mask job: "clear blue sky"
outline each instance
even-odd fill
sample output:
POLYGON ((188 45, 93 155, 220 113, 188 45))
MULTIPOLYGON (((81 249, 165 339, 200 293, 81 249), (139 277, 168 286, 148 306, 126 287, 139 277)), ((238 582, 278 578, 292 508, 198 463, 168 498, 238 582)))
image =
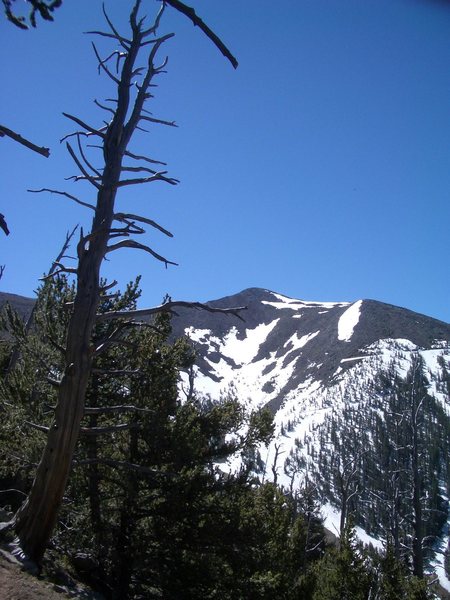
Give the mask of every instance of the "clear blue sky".
MULTIPOLYGON (((169 57, 168 74, 162 76, 150 108, 157 117, 177 121, 179 128, 154 127, 149 134, 139 134, 134 149, 168 162, 170 174, 182 181, 176 188, 159 183, 129 189, 118 198, 119 210, 145 214, 175 233, 172 241, 152 231, 144 241, 181 266, 167 269, 143 253, 126 249, 114 254, 103 272, 123 283, 142 273, 143 306, 157 304, 167 292, 175 299, 207 301, 256 285, 301 299, 350 301, 370 297, 450 321, 450 4, 436 0, 189 0, 206 22, 220 35, 240 61, 236 72, 196 27, 168 7, 161 31, 176 31, 176 37, 165 46, 169 57)), ((30 296, 58 251, 67 230, 78 222, 89 228, 89 212, 57 196, 27 194, 26 189, 46 187, 68 190, 89 201, 94 197, 90 187, 63 180, 77 172, 59 139, 75 129, 62 115, 63 110, 97 125, 105 116, 92 102, 113 95, 111 82, 98 72, 86 30, 104 28, 100 0, 65 0, 51 24, 39 22, 38 30, 23 32, 1 19, 0 34, 2 41, 0 122, 53 151, 47 160, 4 138, 0 139, 0 211, 7 216, 11 236, 0 235, 0 264, 7 265, 0 289, 30 296)), ((119 28, 126 32, 129 1, 108 0, 105 6, 119 28)), ((153 0, 142 1, 149 16, 159 5, 153 0)), ((100 49, 109 45, 98 38, 100 49)))

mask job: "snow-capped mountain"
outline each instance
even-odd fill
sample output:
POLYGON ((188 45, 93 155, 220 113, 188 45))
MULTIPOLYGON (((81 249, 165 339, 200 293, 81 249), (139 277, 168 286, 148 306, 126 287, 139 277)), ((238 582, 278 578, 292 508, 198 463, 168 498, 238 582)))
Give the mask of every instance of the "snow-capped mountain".
POLYGON ((400 548, 411 544, 417 515, 411 514, 413 487, 411 436, 417 433, 420 476, 423 547, 433 547, 423 553, 428 570, 436 572, 442 585, 450 591, 450 578, 444 567, 450 520, 449 508, 450 416, 450 325, 405 309, 372 300, 352 302, 316 302, 293 299, 267 290, 252 288, 209 304, 215 307, 247 306, 240 321, 236 317, 184 310, 173 321, 175 335, 188 335, 197 351, 195 387, 198 393, 217 398, 223 393, 234 393, 250 409, 268 406, 275 415, 276 435, 269 449, 261 449, 261 469, 265 478, 273 478, 292 491, 300 490, 306 479, 317 489, 327 526, 338 534, 343 510, 355 521, 361 538, 378 546, 388 537, 395 536, 400 548), (395 499, 396 521, 392 524, 392 506, 395 499))
POLYGON ((450 341, 450 325, 405 309, 372 300, 360 300, 356 302, 317 302, 297 300, 263 289, 251 288, 240 293, 209 303, 213 307, 229 308, 235 306, 246 306, 246 310, 241 312, 242 320, 233 317, 181 309, 173 321, 175 336, 186 334, 193 341, 197 354, 197 368, 199 375, 196 384, 198 390, 216 396, 233 383, 242 400, 254 406, 268 405, 274 412, 284 412, 288 399, 298 396, 299 390, 325 388, 342 379, 345 372, 381 359, 390 344, 389 340, 408 340, 411 348, 432 351, 432 355, 445 355, 450 341))
MULTIPOLYGON (((255 462, 261 477, 274 480, 296 495, 312 489, 328 528, 338 536, 342 522, 351 518, 362 541, 381 547, 388 538, 401 555, 413 561, 413 537, 420 537, 426 571, 436 573, 442 586, 450 592, 450 565, 449 544, 450 522, 450 324, 401 308, 372 300, 361 300, 354 302, 316 302, 293 299, 264 289, 252 288, 232 296, 210 302, 210 306, 226 308, 246 306, 241 319, 229 315, 179 308, 172 322, 174 337, 187 335, 195 347, 197 358, 194 368, 196 393, 218 399, 221 394, 233 393, 250 410, 268 407, 274 415, 275 436, 269 448, 261 448, 255 462)), ((8 300, 25 318, 31 309, 33 300, 0 293, 0 305, 8 300)), ((180 385, 189 386, 187 374, 180 385)))

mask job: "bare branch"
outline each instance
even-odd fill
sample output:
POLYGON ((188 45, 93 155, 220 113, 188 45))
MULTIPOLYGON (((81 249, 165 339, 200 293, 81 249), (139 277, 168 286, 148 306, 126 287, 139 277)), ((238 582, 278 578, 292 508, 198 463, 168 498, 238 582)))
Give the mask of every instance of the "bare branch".
POLYGON ((49 432, 49 427, 44 426, 42 425, 36 424, 32 422, 28 421, 24 421, 24 425, 25 424, 37 430, 47 433, 49 432))
MULTIPOLYGON (((66 234, 66 237, 63 245, 60 251, 50 269, 50 272, 54 270, 54 267, 58 265, 63 258, 71 258, 65 256, 65 252, 68 250, 71 240, 79 226, 78 223, 72 230, 70 233, 69 230, 66 234)), ((27 328, 28 326, 28 321, 27 323, 27 328)))
POLYGON ((160 73, 167 73, 167 71, 163 70, 167 65, 169 59, 167 55, 159 67, 155 67, 155 72, 159 74, 160 73))
POLYGON ((154 221, 145 217, 129 213, 117 213, 113 216, 115 220, 123 222, 128 222, 128 220, 136 221, 144 223, 149 225, 153 227, 169 237, 173 237, 173 234, 164 228, 154 221))
POLYGON ((4 232, 8 236, 10 232, 7 225, 5 218, 3 214, 0 214, 0 227, 4 232))
POLYGON ((134 154, 127 150, 124 154, 129 157, 136 160, 141 160, 152 164, 156 164, 161 165, 166 167, 167 163, 149 158, 145 156, 139 155, 134 154))
MULTIPOLYGON (((97 135, 97 133, 86 132, 80 131, 75 131, 64 136, 60 139, 60 143, 61 143, 71 137, 76 136, 83 135, 81 136, 89 137, 93 135, 97 135)), ((97 130, 104 137, 104 133, 107 129, 108 125, 104 120, 105 126, 97 130)), ((87 147, 101 149, 103 148, 103 146, 95 145, 91 144, 87 144, 87 147)))
POLYGON ((90 436, 95 436, 99 435, 110 434, 132 429, 137 429, 141 427, 136 424, 132 423, 126 423, 118 425, 101 427, 81 427, 79 432, 83 435, 90 436))
MULTIPOLYGON (((106 350, 112 345, 120 342, 124 343, 127 341, 120 337, 120 336, 123 331, 125 327, 123 325, 119 325, 110 335, 101 339, 96 342, 96 347, 94 352, 97 356, 106 350)), ((129 345, 134 346, 133 343, 129 345)))
POLYGON ((124 240, 116 244, 107 247, 106 253, 120 249, 124 248, 128 248, 139 249, 149 253, 156 259, 166 264, 166 268, 170 264, 178 267, 177 263, 168 260, 154 251, 149 247, 134 240, 124 240))
POLYGON ((143 120, 154 123, 159 124, 165 125, 173 127, 178 127, 178 125, 173 121, 168 121, 155 118, 144 115, 140 115, 140 120, 143 120))
POLYGON ((124 128, 124 139, 127 140, 131 137, 132 133, 136 127, 142 114, 142 109, 148 96, 147 90, 155 73, 154 64, 154 59, 159 48, 164 42, 174 36, 172 32, 156 40, 148 58, 148 68, 141 87, 139 88, 130 117, 124 128))
POLYGON ((127 412, 140 412, 154 415, 155 411, 149 409, 137 407, 133 405, 114 405, 116 406, 100 407, 85 407, 85 415, 92 415, 105 414, 127 412))
POLYGON ((121 169, 122 172, 145 172, 153 174, 155 174, 158 172, 153 169, 151 169, 147 167, 139 166, 134 167, 128 166, 123 166, 121 169))
POLYGON ((112 370, 97 368, 94 367, 91 372, 98 375, 105 375, 109 377, 124 376, 140 375, 142 371, 138 370, 129 370, 125 369, 119 370, 112 370))
POLYGON ((97 169, 93 167, 86 157, 84 153, 83 148, 81 144, 80 135, 77 135, 77 141, 80 154, 85 163, 97 176, 97 177, 101 178, 101 174, 97 169))
POLYGON ((165 177, 166 170, 162 172, 158 172, 151 176, 146 178, 138 178, 123 180, 117 183, 116 187, 123 187, 129 185, 134 185, 146 183, 150 183, 156 181, 164 181, 172 185, 177 185, 180 181, 174 178, 165 177))
POLYGON ((169 301, 156 307, 131 311, 112 311, 100 314, 97 315, 97 322, 107 321, 118 318, 133 319, 141 319, 151 315, 167 312, 170 313, 175 313, 174 309, 179 308, 192 308, 213 313, 226 314, 234 316, 244 321, 243 317, 239 314, 241 311, 248 310, 246 306, 230 308, 220 308, 197 302, 177 301, 169 301))
POLYGON ((135 128, 137 130, 145 133, 149 133, 149 130, 142 127, 138 125, 136 125, 135 128))
POLYGON ((164 12, 165 7, 165 3, 163 2, 159 10, 152 27, 143 32, 143 37, 145 37, 152 34, 156 34, 156 32, 159 26, 161 18, 164 12))
POLYGON ((111 239, 119 237, 128 237, 135 234, 137 235, 145 233, 145 229, 139 226, 135 223, 130 221, 123 221, 127 224, 126 227, 120 228, 113 228, 109 230, 109 238, 111 239))
POLYGON ((9 488, 11 489, 0 490, 0 492, 1 494, 14 492, 23 495, 25 498, 27 495, 27 494, 20 490, 13 488, 9 488))
POLYGON ((136 0, 136 1, 130 15, 130 23, 132 30, 134 34, 139 34, 142 32, 140 31, 144 18, 141 18, 138 24, 137 19, 137 15, 140 8, 141 0, 136 0))
MULTIPOLYGON (((101 58, 94 43, 92 41, 92 46, 94 50, 94 52, 98 61, 99 68, 102 68, 107 75, 108 75, 118 86, 120 82, 119 78, 115 77, 104 64, 106 62, 101 59, 101 58)), ((104 59, 107 60, 109 59, 104 59)))
POLYGON ((115 39, 117 40, 118 39, 116 35, 109 33, 100 31, 92 30, 93 31, 88 31, 84 32, 85 34, 94 35, 98 35, 104 37, 115 39))
POLYGON ((76 268, 72 268, 64 267, 66 268, 61 268, 47 275, 40 278, 41 281, 45 281, 62 273, 77 274, 77 271, 78 272, 76 268))
POLYGON ((32 142, 6 127, 0 124, 0 138, 5 136, 9 137, 15 141, 39 154, 47 158, 49 157, 50 153, 49 148, 44 147, 40 147, 36 145, 32 142))
MULTIPOLYGON (((82 164, 79 160, 72 148, 68 142, 66 142, 66 146, 71 156, 78 167, 82 173, 85 179, 86 179, 95 187, 99 190, 101 187, 94 177, 90 176, 82 164)), ((79 177, 75 176, 75 180, 79 179, 79 177)))
POLYGON ((103 293, 111 289, 117 285, 118 285, 118 282, 115 280, 114 279, 111 283, 104 286, 100 288, 101 293, 103 293))
POLYGON ((114 116, 114 110, 109 107, 103 105, 95 99, 94 100, 94 104, 95 104, 100 108, 113 114, 114 116))
POLYGON ((122 47, 128 51, 131 44, 131 41, 130 41, 119 34, 118 30, 115 27, 109 17, 106 11, 104 3, 102 5, 102 10, 105 18, 111 30, 116 38, 122 46, 122 47))
MULTIPOLYGON (((97 135, 103 139, 105 135, 102 131, 94 128, 85 123, 80 119, 79 118, 64 112, 62 114, 67 118, 73 121, 84 129, 88 131, 92 134, 97 135)), ((71 135, 75 135, 80 132, 76 132, 75 134, 68 134, 71 135)), ((64 138, 60 141, 62 141, 66 138, 64 138)))
POLYGON ((194 26, 198 26, 226 58, 231 62, 232 66, 236 69, 238 65, 238 62, 228 49, 216 34, 203 22, 201 18, 197 16, 194 9, 186 5, 182 2, 178 0, 165 0, 165 2, 188 17, 193 22, 194 26))

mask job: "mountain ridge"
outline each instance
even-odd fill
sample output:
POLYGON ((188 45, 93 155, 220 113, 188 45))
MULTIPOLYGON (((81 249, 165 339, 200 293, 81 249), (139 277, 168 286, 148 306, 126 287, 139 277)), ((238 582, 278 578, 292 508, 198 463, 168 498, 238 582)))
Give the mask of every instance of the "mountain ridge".
MULTIPOLYGON (((431 347, 435 340, 450 340, 450 325, 436 319, 403 308, 373 300, 358 300, 354 302, 323 302, 299 300, 259 288, 249 288, 238 293, 207 303, 214 307, 229 308, 236 306, 247 306, 242 316, 244 320, 233 319, 226 315, 219 315, 182 309, 173 320, 174 335, 178 337, 190 331, 206 331, 203 337, 196 334, 194 341, 198 356, 198 366, 201 371, 216 380, 218 376, 206 361, 219 360, 218 340, 223 340, 234 329, 237 341, 245 339, 246 333, 265 325, 278 321, 259 346, 257 354, 252 359, 253 363, 268 358, 273 352, 279 359, 284 353, 285 361, 284 367, 295 360, 297 364, 288 384, 280 391, 280 397, 306 379, 314 368, 314 379, 327 380, 343 360, 350 359, 363 348, 367 347, 381 339, 407 338, 419 347, 431 347), (345 323, 345 315, 352 317, 348 312, 354 306, 353 323, 345 323), (207 331, 214 331, 214 344, 209 344, 207 331), (352 331, 344 332, 345 325, 352 331), (339 323, 342 330, 339 336, 339 323), (307 345, 309 351, 303 349, 307 345)), ((280 407, 280 399, 272 398, 271 407, 275 410, 280 407)), ((231 359, 222 355, 223 360, 231 359)))
MULTIPOLYGON (((175 335, 188 335, 197 353, 195 387, 199 394, 215 398, 229 394, 235 395, 249 411, 268 406, 274 415, 275 436, 268 448, 261 448, 256 460, 262 478, 275 480, 289 491, 300 490, 307 480, 317 491, 326 527, 338 535, 343 513, 352 514, 359 538, 378 547, 385 543, 391 527, 386 505, 391 494, 400 493, 400 511, 404 528, 398 536, 398 546, 406 548, 413 536, 409 517, 413 461, 409 450, 412 428, 417 428, 424 497, 424 529, 438 551, 425 553, 428 572, 437 574, 441 585, 450 593, 450 574, 448 569, 450 518, 449 504, 450 488, 450 324, 410 310, 373 300, 358 300, 354 302, 316 302, 293 299, 267 290, 251 288, 210 303, 214 308, 247 305, 243 321, 229 316, 182 312, 173 321, 175 335), (397 493, 392 487, 395 472, 404 472, 396 483, 397 493), (420 391, 422 400, 414 409, 414 397, 420 391), (353 478, 343 483, 349 464, 353 478), (420 414, 419 424, 414 420, 418 410, 420 414)), ((230 462, 227 469, 238 469, 239 463, 230 462)))
MULTIPOLYGON (((407 309, 369 299, 352 302, 320 302, 295 299, 261 288, 248 288, 241 292, 207 303, 214 307, 228 308, 245 305, 244 320, 224 314, 181 308, 172 319, 173 337, 188 336, 195 350, 197 359, 192 373, 181 373, 180 392, 189 391, 192 374, 197 395, 216 401, 222 395, 235 395, 247 411, 268 407, 274 416, 275 436, 268 448, 259 447, 253 466, 262 478, 275 480, 287 490, 299 494, 306 481, 315 487, 326 527, 338 535, 343 513, 352 515, 360 539, 380 547, 392 533, 390 517, 386 508, 393 493, 401 492, 398 509, 402 524, 396 534, 405 550, 412 539, 410 509, 412 459, 408 449, 412 426, 417 428, 422 464, 424 514, 429 515, 422 525, 435 550, 426 553, 427 572, 436 573, 442 586, 450 593, 450 574, 444 563, 450 562, 450 510, 450 324, 407 309), (346 466, 351 465, 351 477, 343 487, 346 466), (420 391, 421 400, 414 409, 414 398, 420 391), (351 501, 343 494, 346 487, 351 490, 351 501), (415 425, 413 415, 419 411, 421 419, 415 425)), ((0 293, 0 305, 6 296, 12 303, 19 298, 22 312, 32 306, 33 300, 0 293)), ((240 469, 240 463, 232 461, 221 468, 240 469)))

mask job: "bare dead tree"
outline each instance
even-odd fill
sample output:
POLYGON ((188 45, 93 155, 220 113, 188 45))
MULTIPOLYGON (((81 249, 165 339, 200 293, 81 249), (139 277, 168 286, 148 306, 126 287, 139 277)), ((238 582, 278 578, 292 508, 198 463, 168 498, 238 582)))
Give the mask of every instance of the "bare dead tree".
POLYGON ((355 457, 344 462, 339 454, 333 455, 332 462, 334 465, 337 488, 340 498, 340 507, 341 511, 340 522, 340 536, 343 536, 347 525, 351 500, 361 492, 358 477, 360 467, 359 463, 364 452, 360 452, 355 457))
POLYGON ((279 456, 285 452, 281 450, 282 446, 281 442, 280 444, 275 443, 274 446, 275 453, 271 469, 272 471, 273 478, 273 482, 275 486, 277 485, 278 477, 278 471, 277 464, 279 456))
MULTIPOLYGON (((75 300, 70 307, 71 315, 64 352, 65 367, 61 380, 55 382, 59 394, 53 422, 46 432, 47 440, 29 496, 9 525, 16 532, 15 551, 18 556, 40 563, 53 531, 66 486, 85 410, 85 396, 95 353, 99 350, 91 342, 94 326, 99 319, 143 316, 136 314, 116 314, 102 317, 97 314, 100 297, 112 286, 102 287, 100 277, 101 264, 107 255, 124 248, 132 248, 144 251, 166 265, 175 264, 146 245, 135 240, 134 236, 144 234, 144 224, 170 236, 170 232, 153 221, 142 216, 115 212, 116 192, 123 187, 159 181, 175 185, 177 180, 169 176, 162 163, 149 157, 133 154, 128 147, 134 133, 143 123, 174 124, 150 117, 144 106, 151 95, 148 90, 154 85, 153 81, 164 71, 167 59, 158 64, 157 59, 159 50, 174 34, 156 35, 166 3, 163 1, 153 24, 147 27, 144 18, 138 16, 142 0, 136 0, 130 16, 130 37, 122 36, 104 11, 109 30, 90 33, 111 39, 118 44, 120 50, 103 59, 94 44, 94 51, 100 68, 114 83, 117 92, 112 107, 96 103, 111 116, 106 126, 99 128, 86 123, 78 117, 66 114, 67 118, 77 125, 78 129, 65 137, 67 149, 79 172, 71 179, 88 182, 96 191, 96 203, 89 203, 65 192, 50 190, 94 211, 91 229, 86 235, 81 229, 77 250, 77 267, 68 267, 61 261, 51 276, 61 273, 75 274, 77 280, 75 300), (88 146, 102 149, 103 164, 101 168, 94 167, 88 156, 88 146), (146 56, 145 66, 139 66, 138 61, 144 52, 146 56), (141 173, 144 175, 126 178, 128 172, 141 173), (113 58, 116 62, 116 70, 110 65, 113 58), (96 144, 86 144, 92 139, 96 140, 96 144), (73 139, 77 146, 70 145, 73 139)), ((145 312, 150 314, 188 305, 202 307, 198 304, 170 302, 145 312)), ((209 309, 237 314, 236 310, 209 309)), ((181 9, 186 6, 179 2, 175 8, 181 9)))

